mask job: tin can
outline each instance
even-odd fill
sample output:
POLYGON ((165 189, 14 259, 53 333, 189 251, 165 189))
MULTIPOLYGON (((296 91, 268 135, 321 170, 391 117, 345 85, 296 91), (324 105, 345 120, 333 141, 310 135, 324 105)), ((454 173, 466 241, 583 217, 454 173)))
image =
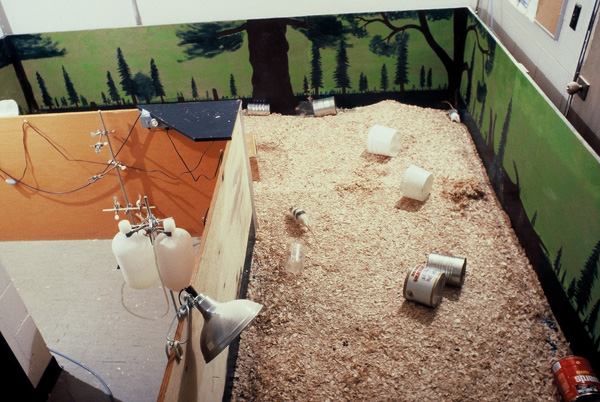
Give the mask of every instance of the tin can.
POLYGON ((337 115, 337 108, 335 102, 335 97, 328 97, 330 98, 325 98, 314 100, 312 101, 313 111, 315 116, 319 117, 327 115, 337 115))
POLYGON ((465 277, 467 262, 466 258, 445 255, 434 253, 429 253, 426 266, 438 269, 446 273, 446 284, 453 286, 460 287, 463 285, 465 277))
POLYGON ((403 294, 406 299, 410 300, 435 308, 441 303, 443 290, 446 281, 445 277, 445 273, 437 269, 427 267, 423 264, 418 264, 408 271, 404 283, 403 294))
POLYGON ((577 356, 563 358, 552 365, 552 370, 554 375, 554 379, 564 402, 600 401, 600 383, 590 364, 585 358, 577 356))

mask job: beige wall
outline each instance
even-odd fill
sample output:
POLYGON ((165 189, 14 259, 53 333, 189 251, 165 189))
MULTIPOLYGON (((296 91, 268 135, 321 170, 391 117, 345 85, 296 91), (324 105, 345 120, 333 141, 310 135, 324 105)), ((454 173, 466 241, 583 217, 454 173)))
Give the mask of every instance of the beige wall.
POLYGON ((567 116, 581 134, 591 142, 593 141, 596 149, 600 149, 600 42, 600 35, 598 35, 597 23, 587 50, 586 55, 580 74, 590 85, 585 100, 582 100, 577 94, 573 96, 571 107, 567 116))
POLYGON ((28 377, 34 388, 38 386, 40 380, 50 362, 52 357, 49 350, 36 325, 21 298, 11 278, 0 260, 0 330, 24 372, 28 377))
MULTIPOLYGON (((587 60, 581 73, 591 84, 587 99, 584 103, 578 96, 573 96, 571 106, 569 96, 565 87, 574 79, 590 21, 592 16, 594 1, 563 0, 562 7, 552 7, 552 13, 561 12, 559 16, 553 15, 558 23, 555 34, 550 33, 538 20, 535 14, 527 15, 515 6, 516 0, 482 0, 478 2, 477 13, 484 23, 489 26, 500 41, 522 66, 551 101, 569 120, 579 132, 598 152, 600 142, 599 138, 600 118, 596 112, 600 106, 600 86, 593 83, 600 83, 598 75, 600 60, 598 48, 600 39, 594 40, 588 48, 587 60), (582 4, 581 14, 575 30, 569 26, 576 3, 582 4)), ((560 1, 556 0, 551 3, 560 5, 560 1)), ((540 2, 540 7, 544 6, 545 2, 540 2)))

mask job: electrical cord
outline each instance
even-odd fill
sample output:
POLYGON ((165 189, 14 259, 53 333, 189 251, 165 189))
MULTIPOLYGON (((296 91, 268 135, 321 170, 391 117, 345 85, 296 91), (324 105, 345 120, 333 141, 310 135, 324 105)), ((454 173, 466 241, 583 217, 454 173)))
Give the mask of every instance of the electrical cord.
POLYGON ((100 162, 73 158, 69 156, 60 149, 65 148, 56 143, 49 137, 27 120, 24 120, 22 127, 22 137, 24 153, 25 166, 20 178, 17 178, 0 167, 0 171, 6 176, 14 180, 15 182, 33 190, 48 194, 59 195, 69 194, 83 189, 92 184, 105 174, 112 165, 100 162), (29 167, 30 156, 27 144, 27 127, 31 128, 36 133, 52 146, 61 156, 68 161, 101 165, 105 166, 102 172, 94 176, 95 180, 93 180, 84 185, 78 187, 74 189, 63 191, 56 191, 46 190, 30 184, 23 182, 23 180, 29 167))
POLYGON ((53 349, 49 349, 51 353, 59 356, 73 363, 87 371, 95 377, 96 377, 106 390, 106 392, 111 401, 114 402, 115 400, 111 390, 104 380, 96 373, 92 370, 84 365, 68 356, 65 355, 53 349))
POLYGON ((201 173, 197 178, 192 174, 200 165, 204 157, 210 148, 214 145, 214 141, 210 144, 201 156, 197 164, 194 169, 190 170, 187 164, 177 148, 170 135, 168 129, 166 130, 167 136, 172 145, 174 150, 178 156, 185 167, 187 171, 180 174, 177 178, 178 180, 183 174, 188 173, 196 183, 202 176, 208 180, 213 180, 216 176, 218 172, 218 169, 221 163, 223 155, 221 151, 219 159, 215 172, 211 178, 201 173))
MULTIPOLYGON (((95 183, 116 166, 112 161, 108 163, 73 158, 67 155, 63 147, 56 143, 48 136, 30 122, 25 120, 22 125, 25 166, 20 178, 18 178, 0 167, 0 172, 4 175, 3 179, 7 181, 7 178, 14 180, 14 184, 20 184, 32 190, 53 195, 64 195, 73 193, 82 190, 95 183), (27 143, 27 132, 26 127, 29 127, 46 141, 67 161, 103 165, 104 169, 99 173, 91 177, 86 184, 80 186, 73 189, 62 191, 53 191, 41 188, 37 186, 26 183, 23 180, 29 168, 30 155, 27 143)), ((175 181, 181 179, 183 175, 189 174, 196 183, 201 177, 209 181, 216 178, 223 159, 223 152, 221 150, 216 168, 214 174, 210 177, 202 173, 196 177, 193 172, 199 167, 203 159, 214 143, 213 141, 202 154, 198 162, 194 168, 190 169, 171 137, 167 128, 167 136, 175 152, 183 164, 186 170, 181 173, 177 176, 173 176, 159 169, 145 169, 134 166, 126 166, 128 168, 147 173, 159 173, 170 179, 175 181)), ((132 125, 130 130, 115 154, 115 158, 121 151, 130 138, 136 125, 140 119, 139 114, 132 125)))
POLYGON ((115 154, 115 158, 117 157, 129 139, 132 134, 135 127, 139 120, 140 120, 141 114, 139 114, 136 119, 132 125, 130 130, 128 134, 119 148, 115 154))

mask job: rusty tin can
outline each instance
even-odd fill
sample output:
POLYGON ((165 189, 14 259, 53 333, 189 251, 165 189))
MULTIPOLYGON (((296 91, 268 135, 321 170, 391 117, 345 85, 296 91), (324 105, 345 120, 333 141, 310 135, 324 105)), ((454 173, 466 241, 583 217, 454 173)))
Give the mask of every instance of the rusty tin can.
POLYGON ((446 279, 445 273, 437 269, 428 267, 423 264, 418 264, 408 271, 404 283, 403 294, 406 299, 413 301, 435 308, 441 303, 443 290, 445 285, 446 279))
POLYGON ((600 383, 590 364, 585 358, 577 356, 572 356, 561 359, 553 364, 552 369, 557 386, 564 402, 583 402, 600 401, 600 383))

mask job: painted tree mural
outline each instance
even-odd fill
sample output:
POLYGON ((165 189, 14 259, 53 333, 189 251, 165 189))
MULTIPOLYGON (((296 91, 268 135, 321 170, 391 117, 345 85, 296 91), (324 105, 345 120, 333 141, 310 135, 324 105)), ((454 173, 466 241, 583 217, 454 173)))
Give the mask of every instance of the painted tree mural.
POLYGON ((250 63, 253 71, 252 76, 253 98, 268 101, 272 112, 284 114, 294 114, 298 103, 291 85, 288 57, 289 45, 286 36, 287 27, 297 28, 314 44, 321 48, 336 44, 342 30, 342 23, 334 16, 318 16, 300 19, 294 18, 283 18, 251 20, 237 24, 232 22, 218 23, 188 24, 175 33, 180 40, 179 46, 183 46, 187 58, 192 59, 197 57, 212 58, 224 52, 232 52, 242 47, 245 32, 247 38, 250 63))
MULTIPOLYGON (((391 42, 391 38, 384 38, 380 35, 376 35, 372 37, 369 44, 369 48, 372 53, 381 56, 391 57, 395 56, 396 60, 395 67, 394 84, 399 86, 401 94, 405 92, 405 85, 409 83, 408 74, 409 69, 408 56, 408 46, 410 35, 406 32, 401 32, 394 35, 395 40, 391 42)), ((388 89, 385 87, 384 91, 388 89)))
MULTIPOLYGON (((373 24, 382 24, 389 29, 389 34, 379 39, 383 42, 389 43, 397 34, 410 30, 417 30, 423 35, 426 41, 442 63, 447 73, 448 81, 448 97, 453 100, 454 105, 458 103, 459 93, 462 75, 469 67, 464 61, 465 42, 469 32, 474 32, 478 35, 476 23, 469 24, 469 11, 465 8, 452 9, 427 10, 400 12, 384 12, 380 13, 355 15, 354 18, 361 23, 361 28, 373 24), (438 42, 432 33, 429 23, 444 19, 453 19, 453 51, 450 55, 438 42)), ((490 53, 488 48, 479 47, 480 51, 485 54, 490 53)))
POLYGON ((60 48, 59 42, 54 42, 50 37, 39 34, 33 35, 9 35, 5 41, 8 60, 13 66, 26 100, 29 111, 31 113, 37 112, 39 107, 34 95, 32 88, 23 66, 23 61, 30 60, 57 57, 63 57, 67 52, 65 48, 60 48))
POLYGON ((141 72, 137 72, 133 78, 133 80, 135 83, 135 94, 137 98, 145 99, 145 103, 150 103, 150 99, 155 96, 153 82, 151 77, 141 72))

